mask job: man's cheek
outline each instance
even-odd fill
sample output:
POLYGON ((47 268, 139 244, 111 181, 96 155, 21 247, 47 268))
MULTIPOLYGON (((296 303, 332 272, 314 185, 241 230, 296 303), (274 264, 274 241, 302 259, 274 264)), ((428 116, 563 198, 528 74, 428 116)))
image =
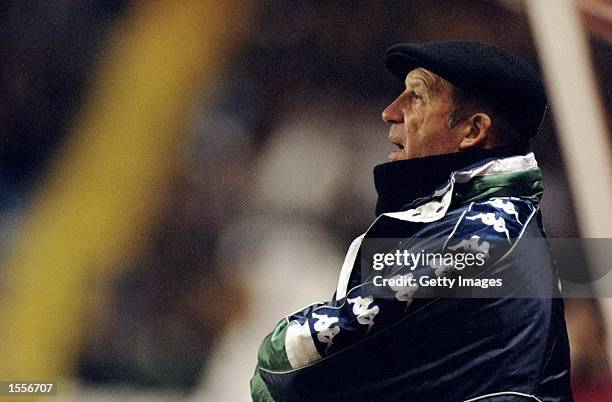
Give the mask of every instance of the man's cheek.
POLYGON ((418 134, 419 128, 419 123, 420 123, 418 118, 414 116, 410 118, 405 120, 404 125, 404 133, 406 140, 408 140, 412 138, 416 135, 418 134))
POLYGON ((417 140, 416 136, 418 135, 417 130, 417 129, 413 127, 407 126, 405 131, 404 136, 405 137, 403 142, 404 148, 403 153, 407 155, 408 155, 411 149, 413 149, 417 140))

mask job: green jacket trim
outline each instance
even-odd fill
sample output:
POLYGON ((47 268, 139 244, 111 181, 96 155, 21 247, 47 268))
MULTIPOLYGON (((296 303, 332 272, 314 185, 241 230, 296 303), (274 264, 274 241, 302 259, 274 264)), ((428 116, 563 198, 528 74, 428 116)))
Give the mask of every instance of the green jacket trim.
POLYGON ((250 383, 251 391, 251 395, 253 402, 275 402, 270 394, 268 389, 265 383, 261 377, 259 371, 259 366, 258 364, 254 375, 251 379, 250 383))
POLYGON ((285 339, 287 331, 289 327, 289 322, 285 319, 281 319, 277 324, 273 331, 265 337, 260 347, 258 354, 258 364, 254 375, 251 380, 251 395, 254 402, 274 402, 269 392, 265 383, 261 377, 259 371, 260 367, 270 370, 278 371, 292 369, 285 350, 285 339))
POLYGON ((493 197, 517 197, 528 200, 537 207, 543 194, 542 174, 540 168, 533 168, 525 171, 503 173, 489 176, 483 176, 477 177, 465 183, 456 183, 453 198, 453 203, 455 206, 464 205, 493 197))
POLYGON ((289 322, 285 319, 278 322, 274 330, 268 335, 266 337, 260 347, 258 354, 258 361, 260 367, 270 370, 288 370, 292 368, 286 354, 285 343, 286 334, 289 327, 289 322))

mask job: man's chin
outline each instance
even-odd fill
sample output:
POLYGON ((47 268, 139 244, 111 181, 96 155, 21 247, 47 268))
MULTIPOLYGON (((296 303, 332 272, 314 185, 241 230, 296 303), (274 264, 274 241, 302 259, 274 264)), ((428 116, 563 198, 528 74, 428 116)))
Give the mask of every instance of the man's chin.
POLYGON ((398 149, 393 151, 388 155, 388 159, 391 161, 395 161, 409 159, 409 158, 406 154, 405 149, 398 149))

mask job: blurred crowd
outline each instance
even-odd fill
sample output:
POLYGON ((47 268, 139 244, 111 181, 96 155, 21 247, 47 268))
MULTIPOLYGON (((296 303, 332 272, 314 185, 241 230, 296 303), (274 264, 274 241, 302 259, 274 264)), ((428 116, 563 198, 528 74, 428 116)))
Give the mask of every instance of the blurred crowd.
MULTIPOLYGON (((258 344, 278 319, 304 305, 331 297, 345 250, 352 239, 364 231, 374 216, 375 194, 371 168, 385 161, 391 146, 386 141, 387 130, 379 115, 385 105, 401 91, 401 84, 384 70, 383 51, 393 43, 458 38, 486 41, 506 48, 538 65, 527 20, 515 2, 466 0, 392 1, 360 0, 341 4, 310 0, 301 2, 267 1, 255 12, 252 30, 235 48, 234 55, 212 103, 203 101, 192 111, 181 168, 172 181, 164 207, 147 240, 111 280, 99 284, 91 308, 96 319, 88 323, 77 372, 83 383, 178 389, 193 394, 194 399, 235 401, 248 399, 248 380, 254 369, 258 344)), ((8 249, 30 198, 45 175, 50 161, 61 149, 108 34, 132 4, 126 0, 68 0, 53 3, 32 0, 7 2, 0 6, 3 33, 7 39, 0 42, 0 140, 0 251, 8 249)), ((570 299, 567 308, 576 390, 588 396, 596 387, 610 389, 610 371, 606 361, 605 334, 596 300, 570 299)), ((548 235, 552 237, 575 237, 579 235, 551 115, 532 146, 544 170, 545 196, 542 208, 548 235)), ((594 35, 590 42, 610 122, 610 65, 612 44, 594 35)))

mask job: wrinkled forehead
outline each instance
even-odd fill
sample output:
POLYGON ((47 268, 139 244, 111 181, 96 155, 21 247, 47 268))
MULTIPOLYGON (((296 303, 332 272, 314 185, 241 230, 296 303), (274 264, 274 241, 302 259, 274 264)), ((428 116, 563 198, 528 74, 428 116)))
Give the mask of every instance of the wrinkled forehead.
POLYGON ((431 92, 436 92, 441 90, 445 86, 449 88, 453 85, 438 75, 424 68, 420 67, 412 70, 406 75, 405 82, 406 88, 413 88, 417 86, 423 86, 431 92))

